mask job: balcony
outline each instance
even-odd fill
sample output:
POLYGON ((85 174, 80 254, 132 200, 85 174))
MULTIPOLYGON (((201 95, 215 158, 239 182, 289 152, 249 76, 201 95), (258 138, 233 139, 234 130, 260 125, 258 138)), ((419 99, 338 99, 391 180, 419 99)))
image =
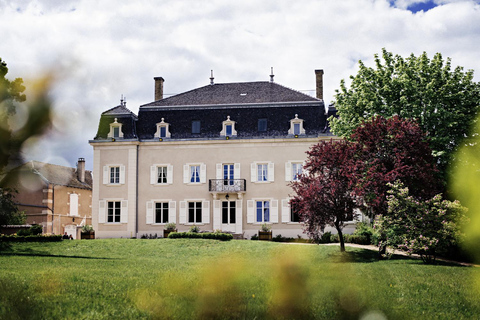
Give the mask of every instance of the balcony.
POLYGON ((246 192, 246 180, 244 179, 210 179, 209 182, 209 192, 216 193, 242 193, 246 192))

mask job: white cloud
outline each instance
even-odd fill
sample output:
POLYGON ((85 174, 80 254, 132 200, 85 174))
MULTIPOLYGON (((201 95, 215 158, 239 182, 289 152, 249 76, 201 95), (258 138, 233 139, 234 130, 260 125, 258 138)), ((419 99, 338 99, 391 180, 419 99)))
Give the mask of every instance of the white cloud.
POLYGON ((290 1, 286 0, 204 1, 171 0, 159 2, 151 0, 131 2, 79 0, 63 1, 0 1, 0 27, 2 34, 0 45, 0 57, 8 63, 10 77, 33 78, 52 68, 59 72, 59 79, 53 91, 57 114, 55 130, 27 155, 40 161, 58 154, 64 157, 73 165, 77 157, 85 157, 89 168, 92 163, 92 150, 87 141, 95 136, 100 113, 118 104, 122 93, 127 97, 127 107, 137 113, 139 105, 153 101, 154 76, 165 77, 165 94, 180 93, 209 83, 210 72, 213 68, 216 82, 269 80, 270 67, 274 67, 275 81, 286 86, 314 94, 314 69, 324 69, 324 94, 327 102, 331 101, 340 81, 357 72, 359 59, 372 66, 373 56, 383 48, 404 56, 426 52, 432 57, 437 51, 452 59, 452 64, 476 70, 476 81, 480 80, 480 62, 477 56, 480 31, 480 6, 477 1, 435 0, 436 7, 425 12, 420 11, 415 14, 405 9, 413 3, 426 1, 397 0, 393 7, 388 0, 350 0, 336 1, 320 0, 290 1))

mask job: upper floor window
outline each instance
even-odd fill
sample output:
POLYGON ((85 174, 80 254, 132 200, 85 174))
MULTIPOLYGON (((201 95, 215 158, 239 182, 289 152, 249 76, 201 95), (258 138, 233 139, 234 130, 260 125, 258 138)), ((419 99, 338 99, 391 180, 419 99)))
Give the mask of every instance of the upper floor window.
POLYGON ((255 162, 251 164, 251 182, 273 182, 274 180, 274 164, 271 162, 255 162))
POLYGON ((173 165, 167 164, 156 164, 151 166, 150 181, 151 184, 156 185, 161 185, 172 184, 173 182, 173 165))
POLYGON ((230 116, 227 116, 227 120, 223 121, 222 124, 222 130, 220 133, 221 136, 225 136, 229 137, 238 135, 237 134, 237 132, 235 129, 235 121, 230 120, 230 116))
POLYGON ((164 118, 162 118, 160 122, 156 124, 157 128, 157 130, 154 136, 156 138, 170 138, 171 136, 170 132, 169 131, 169 123, 164 122, 164 118))
POLYGON ((268 181, 268 164, 257 164, 257 181, 268 181))
POLYGON ((193 121, 192 122, 192 134, 200 134, 201 128, 201 122, 199 120, 195 120, 193 121))
POLYGON ((110 184, 119 184, 120 182, 120 167, 118 166, 114 166, 116 167, 110 167, 110 184))
POLYGON ((204 164, 188 164, 184 165, 184 183, 206 183, 206 165, 204 164))
POLYGON ((105 165, 103 171, 103 184, 117 185, 124 184, 125 182, 125 166, 121 165, 105 165))
POLYGON ((259 119, 258 122, 258 131, 261 132, 266 132, 267 130, 267 119, 259 119))
POLYGON ((110 130, 107 136, 107 137, 112 138, 123 138, 122 125, 122 123, 117 122, 117 118, 115 118, 113 123, 110 124, 110 130))
POLYGON ((290 120, 290 129, 288 130, 288 134, 297 136, 300 135, 304 135, 305 133, 305 129, 304 131, 303 124, 304 120, 298 118, 298 114, 295 114, 295 118, 290 120))
POLYGON ((299 181, 300 176, 303 172, 303 162, 301 161, 289 161, 285 163, 285 181, 299 181))

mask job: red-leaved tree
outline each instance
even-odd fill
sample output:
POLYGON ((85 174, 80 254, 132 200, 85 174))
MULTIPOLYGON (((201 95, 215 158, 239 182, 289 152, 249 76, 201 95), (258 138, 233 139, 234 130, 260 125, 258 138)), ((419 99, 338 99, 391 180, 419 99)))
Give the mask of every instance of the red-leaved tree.
POLYGON ((327 225, 335 227, 338 233, 340 242, 340 251, 345 251, 342 229, 345 221, 353 220, 355 205, 355 197, 352 191, 355 174, 355 147, 351 142, 343 140, 339 141, 322 141, 307 151, 308 156, 304 168, 304 172, 296 182, 290 183, 295 193, 290 202, 293 207, 298 213, 305 226, 305 230, 313 239, 318 239, 327 225))

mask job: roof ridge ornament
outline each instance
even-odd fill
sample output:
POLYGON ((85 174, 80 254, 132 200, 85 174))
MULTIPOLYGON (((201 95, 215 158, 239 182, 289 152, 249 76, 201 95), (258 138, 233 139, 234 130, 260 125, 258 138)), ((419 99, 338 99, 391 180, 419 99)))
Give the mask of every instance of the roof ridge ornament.
POLYGON ((214 85, 214 81, 213 70, 211 70, 210 85, 214 85))
POLYGON ((274 78, 273 67, 271 67, 270 82, 274 83, 272 82, 274 82, 274 78))

